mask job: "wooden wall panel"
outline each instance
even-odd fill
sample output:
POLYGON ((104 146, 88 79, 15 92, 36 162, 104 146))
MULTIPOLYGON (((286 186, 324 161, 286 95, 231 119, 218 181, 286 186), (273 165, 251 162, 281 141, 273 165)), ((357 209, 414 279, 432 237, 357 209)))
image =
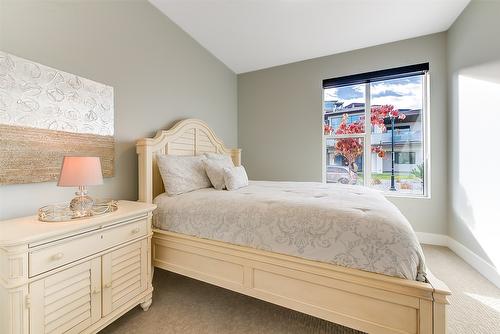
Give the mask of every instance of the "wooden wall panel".
POLYGON ((114 176, 114 137, 89 134, 83 134, 58 131, 0 124, 0 184, 15 184, 53 181, 58 179, 63 156, 100 156, 102 168, 104 178, 114 176))

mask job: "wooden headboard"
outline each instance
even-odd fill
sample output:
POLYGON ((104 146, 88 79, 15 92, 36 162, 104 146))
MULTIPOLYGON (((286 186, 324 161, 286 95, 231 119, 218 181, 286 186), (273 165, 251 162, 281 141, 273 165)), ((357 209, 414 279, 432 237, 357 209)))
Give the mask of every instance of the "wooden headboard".
POLYGON ((154 138, 148 138, 140 139, 136 145, 136 149, 138 157, 139 201, 151 203, 156 196, 164 192, 163 182, 157 166, 156 158, 156 154, 184 155, 194 156, 209 152, 230 155, 236 167, 241 164, 241 149, 230 149, 226 148, 221 140, 217 138, 214 133, 205 122, 197 119, 187 119, 176 123, 170 130, 159 130, 154 138))

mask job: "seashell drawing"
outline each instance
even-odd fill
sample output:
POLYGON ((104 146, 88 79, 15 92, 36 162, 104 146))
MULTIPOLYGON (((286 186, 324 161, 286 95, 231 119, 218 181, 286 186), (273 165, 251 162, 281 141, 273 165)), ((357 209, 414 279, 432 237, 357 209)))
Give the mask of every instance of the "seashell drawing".
POLYGON ((113 116, 108 113, 102 113, 102 115, 100 115, 100 118, 103 123, 108 124, 113 121, 113 116))
POLYGON ((59 102, 63 101, 65 96, 62 90, 58 88, 50 88, 46 90, 47 97, 53 102, 59 102))
POLYGON ((53 81, 55 77, 58 72, 57 71, 52 69, 48 69, 45 73, 44 77, 43 75, 45 82, 48 83, 53 81))
POLYGON ((72 132, 76 132, 77 129, 76 126, 68 122, 61 122, 60 125, 61 125, 60 128, 61 131, 72 132))
POLYGON ((79 116, 79 113, 75 110, 67 110, 66 113, 65 117, 70 120, 78 120, 79 116))
POLYGON ((77 90, 81 89, 83 85, 81 81, 78 76, 73 76, 75 77, 69 78, 67 82, 69 86, 76 90, 77 90))
POLYGON ((0 52, 0 74, 6 74, 6 73, 14 71, 15 67, 15 63, 11 56, 9 54, 0 52))
POLYGON ((86 107, 87 106, 90 110, 91 108, 91 110, 96 108, 97 104, 96 100, 92 97, 88 97, 87 100, 86 98, 84 103, 86 107))
POLYGON ((110 106, 108 102, 104 101, 102 102, 101 102, 99 106, 102 111, 106 112, 110 110, 110 106))
POLYGON ((63 83, 65 83, 65 80, 63 76, 60 72, 57 71, 54 76, 51 83, 55 85, 63 83))
MULTIPOLYGON (((50 128, 51 123, 57 121, 53 118, 44 118, 40 120, 39 119, 38 126, 39 128, 48 129, 50 128)), ((55 130, 54 128, 53 130, 55 130)))
POLYGON ((98 117, 96 112, 95 112, 92 110, 91 110, 87 112, 84 117, 87 122, 92 122, 96 121, 98 117))
POLYGON ((93 95, 95 95, 97 93, 97 89, 95 85, 93 84, 88 84, 90 85, 86 85, 84 89, 89 93, 93 95))
POLYGON ((21 84, 19 86, 21 90, 25 95, 30 96, 36 96, 42 93, 42 87, 35 83, 25 82, 21 84))
POLYGON ((108 100, 108 99, 112 98, 113 93, 112 90, 113 89, 108 88, 110 87, 106 87, 99 91, 99 95, 104 99, 108 100))
POLYGON ((38 65, 31 62, 24 62, 23 61, 22 66, 17 67, 19 68, 21 72, 20 74, 24 76, 25 80, 29 80, 32 81, 33 79, 37 79, 41 77, 41 70, 39 66, 38 65))
POLYGON ((79 94, 75 91, 67 93, 67 98, 66 96, 67 101, 76 104, 81 104, 81 98, 79 94))
POLYGON ((53 120, 49 122, 47 127, 46 128, 50 130, 59 130, 59 125, 57 121, 55 120, 53 120))
POLYGON ((18 109, 19 111, 24 112, 32 113, 38 110, 39 108, 39 103, 33 99, 29 98, 25 98, 27 99, 21 99, 17 101, 18 109))

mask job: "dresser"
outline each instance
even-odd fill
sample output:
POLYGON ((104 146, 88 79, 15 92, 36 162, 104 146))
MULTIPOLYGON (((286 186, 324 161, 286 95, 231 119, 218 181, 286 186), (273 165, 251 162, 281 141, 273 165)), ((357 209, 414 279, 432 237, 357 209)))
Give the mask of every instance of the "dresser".
POLYGON ((0 222, 0 334, 87 333, 96 333, 139 303, 146 312, 152 302, 151 238, 152 234, 151 217, 156 205, 139 202, 118 201, 118 210, 112 213, 76 221, 51 223, 38 221, 36 216, 25 217, 0 222))

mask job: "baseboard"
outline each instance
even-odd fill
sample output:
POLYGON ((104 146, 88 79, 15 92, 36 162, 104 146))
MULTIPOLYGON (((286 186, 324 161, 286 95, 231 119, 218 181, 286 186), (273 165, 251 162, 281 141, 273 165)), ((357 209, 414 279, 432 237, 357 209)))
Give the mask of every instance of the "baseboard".
POLYGON ((457 241, 449 237, 448 236, 449 242, 448 247, 454 252, 461 257, 464 261, 468 263, 475 269, 479 272, 499 288, 500 288, 500 274, 498 270, 492 265, 484 260, 479 256, 457 241))
POLYGON ((494 266, 487 262, 458 241, 446 235, 421 232, 415 232, 421 244, 425 244, 443 246, 447 247, 460 257, 491 282, 500 288, 500 273, 494 266))
POLYGON ((416 232, 418 239, 421 244, 426 244, 433 245, 449 247, 449 238, 447 235, 430 233, 422 232, 416 232))

